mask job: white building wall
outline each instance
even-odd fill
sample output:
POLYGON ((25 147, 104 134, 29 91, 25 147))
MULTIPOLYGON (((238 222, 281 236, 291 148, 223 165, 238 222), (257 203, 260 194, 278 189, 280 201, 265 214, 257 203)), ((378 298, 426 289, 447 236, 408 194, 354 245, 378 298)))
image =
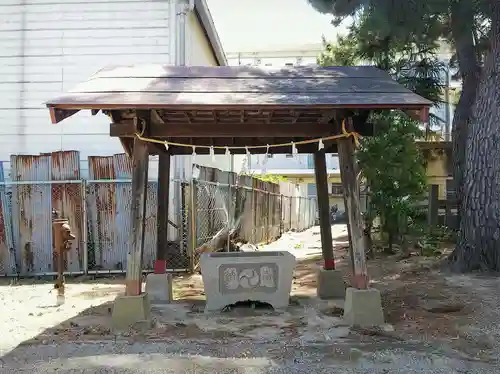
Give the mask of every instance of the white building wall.
MULTIPOLYGON (((263 155, 251 155, 250 169, 255 170, 260 170, 264 167, 268 173, 272 174, 274 170, 291 170, 314 169, 313 154, 300 154, 294 155, 277 154, 270 157, 263 155)), ((327 169, 339 169, 338 154, 328 154, 326 157, 327 169)))
POLYGON ((4 0, 0 4, 0 161, 8 161, 10 154, 36 154, 60 150, 79 150, 84 164, 88 155, 108 155, 124 152, 118 139, 109 137, 109 119, 101 114, 91 118, 89 111, 81 112, 58 125, 52 125, 44 102, 70 89, 103 67, 111 65, 150 63, 173 64, 171 21, 174 0, 157 1, 153 0, 4 0))

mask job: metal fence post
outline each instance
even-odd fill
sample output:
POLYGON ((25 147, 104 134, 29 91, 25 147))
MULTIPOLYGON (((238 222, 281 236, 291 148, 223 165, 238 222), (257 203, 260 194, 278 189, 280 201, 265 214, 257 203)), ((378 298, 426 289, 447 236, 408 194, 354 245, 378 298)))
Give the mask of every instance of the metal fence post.
POLYGON ((271 230, 270 225, 271 227, 270 212, 270 200, 271 196, 269 191, 266 191, 266 212, 267 210, 266 219, 266 243, 269 243, 270 239, 271 230))
POLYGON ((255 214, 256 216, 255 207, 255 203, 254 198, 255 200, 254 194, 255 196, 255 191, 252 189, 250 189, 251 195, 251 223, 252 221, 251 228, 251 233, 252 238, 250 242, 255 243, 256 239, 255 241, 256 234, 255 236, 255 214))
POLYGON ((300 202, 302 201, 302 197, 299 196, 297 199, 298 200, 298 204, 297 223, 297 229, 298 231, 302 230, 301 222, 300 215, 300 207, 301 209, 300 202))
POLYGON ((197 211, 196 207, 197 193, 197 185, 196 180, 192 177, 190 185, 190 200, 189 213, 191 218, 190 221, 191 230, 190 231, 191 238, 190 242, 191 246, 190 267, 191 272, 194 272, 196 267, 196 258, 197 252, 196 254, 197 238, 197 211))
MULTIPOLYGON (((233 223, 233 211, 232 200, 233 202, 232 195, 232 186, 229 182, 228 187, 228 193, 227 206, 228 218, 227 216, 228 221, 227 223, 229 227, 229 232, 231 232, 233 223)), ((227 247, 226 249, 228 253, 230 250, 230 235, 228 235, 227 243, 227 247)))
POLYGON ((83 268, 84 274, 88 274, 89 269, 88 262, 88 233, 87 200, 87 180, 82 180, 81 188, 82 204, 82 220, 83 218, 82 226, 83 234, 82 232, 83 252, 84 250, 83 257, 83 268))
POLYGON ((283 234, 284 229, 283 206, 283 194, 280 194, 280 212, 279 214, 280 220, 279 235, 282 236, 283 234))

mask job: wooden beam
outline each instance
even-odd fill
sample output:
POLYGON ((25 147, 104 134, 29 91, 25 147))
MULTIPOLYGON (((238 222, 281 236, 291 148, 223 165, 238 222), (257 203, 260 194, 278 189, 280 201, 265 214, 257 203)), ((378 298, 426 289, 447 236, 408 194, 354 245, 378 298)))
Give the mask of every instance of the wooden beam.
MULTIPOLYGON (((232 137, 236 138, 241 137, 307 137, 311 138, 318 137, 326 137, 334 134, 332 130, 332 126, 328 122, 322 123, 313 122, 309 123, 269 123, 261 122, 229 123, 214 122, 200 123, 184 123, 167 125, 157 123, 151 123, 149 130, 149 136, 156 138, 190 137, 194 138, 201 137, 232 137)), ((137 130, 132 120, 123 120, 118 123, 110 123, 110 136, 115 137, 133 137, 137 130)), ((360 135, 367 136, 372 135, 373 131, 373 125, 364 123, 366 124, 357 125, 355 129, 360 135)))
POLYGON ((319 214, 321 242, 323 259, 324 259, 324 270, 331 270, 335 269, 335 265, 333 251, 333 242, 331 228, 330 209, 329 205, 328 182, 325 152, 326 151, 323 150, 314 152, 315 177, 317 193, 317 201, 319 214))
POLYGON ((158 110, 152 110, 152 122, 155 123, 163 124, 165 123, 162 117, 159 115, 158 110))
POLYGON ((63 110, 57 108, 51 107, 49 107, 49 111, 52 124, 56 124, 65 119, 79 112, 79 109, 63 110))
POLYGON ((170 170, 171 158, 170 153, 164 152, 159 154, 158 173, 158 194, 157 217, 157 244, 156 259, 169 261, 168 252, 169 247, 168 244, 169 203, 170 187, 170 170))
POLYGON ((130 138, 127 138, 121 137, 119 138, 122 146, 125 152, 129 157, 133 157, 133 147, 134 139, 130 138))
MULTIPOLYGON (((149 155, 148 148, 148 144, 135 137, 133 150, 132 191, 131 211, 132 227, 130 235, 130 241, 129 252, 127 256, 126 291, 126 295, 135 296, 141 294, 142 276, 142 258, 144 249, 145 233, 145 223, 146 205, 149 155)), ((140 112, 137 114, 143 116, 142 118, 146 120, 146 123, 150 122, 149 118, 145 118, 149 112, 140 112)))
POLYGON ((338 140, 338 153, 342 183, 344 195, 344 200, 346 204, 346 212, 348 216, 350 243, 352 246, 352 261, 354 269, 352 282, 352 286, 359 289, 366 289, 368 286, 368 277, 364 245, 363 228, 360 200, 360 189, 355 159, 355 146, 352 138, 344 138, 338 140))

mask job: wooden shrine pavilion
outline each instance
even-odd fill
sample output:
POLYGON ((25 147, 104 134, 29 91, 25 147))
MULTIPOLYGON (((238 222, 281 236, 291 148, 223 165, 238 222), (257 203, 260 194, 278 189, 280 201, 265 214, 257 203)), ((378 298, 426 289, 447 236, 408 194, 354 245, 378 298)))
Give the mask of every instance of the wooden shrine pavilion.
POLYGON ((384 109, 399 109, 422 121, 427 121, 431 102, 415 94, 396 82, 385 72, 369 66, 349 67, 266 69, 245 66, 225 67, 198 67, 145 65, 141 66, 118 66, 103 69, 70 92, 47 102, 53 124, 57 123, 82 110, 89 109, 94 114, 102 112, 111 118, 110 136, 119 138, 127 154, 133 159, 132 210, 133 223, 127 268, 127 295, 139 295, 141 290, 142 256, 144 245, 144 222, 148 160, 150 154, 159 154, 158 236, 158 259, 163 260, 167 238, 168 207, 170 155, 192 154, 194 148, 200 154, 212 152, 224 154, 229 147, 231 153, 246 153, 248 148, 253 153, 291 153, 291 145, 300 153, 313 153, 314 159, 322 248, 325 269, 335 268, 330 220, 325 153, 338 153, 347 212, 354 270, 354 287, 365 288, 368 280, 364 253, 354 141, 357 135, 370 136, 374 127, 367 121, 370 111, 384 109), (166 141, 170 143, 168 149, 162 143, 166 141), (323 146, 318 146, 318 139, 322 139, 323 146))

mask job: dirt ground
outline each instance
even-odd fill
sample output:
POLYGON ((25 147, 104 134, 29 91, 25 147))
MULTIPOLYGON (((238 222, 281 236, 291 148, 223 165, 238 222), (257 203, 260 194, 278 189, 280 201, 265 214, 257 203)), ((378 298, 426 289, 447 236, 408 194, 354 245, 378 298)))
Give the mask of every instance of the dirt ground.
MULTIPOLYGON (((149 326, 138 324, 126 331, 116 332, 110 328, 112 300, 124 290, 122 278, 94 280, 81 278, 68 285, 68 296, 66 304, 60 308, 47 305, 29 306, 18 296, 18 309, 14 310, 8 326, 0 327, 0 332, 16 333, 16 326, 23 324, 20 314, 39 327, 25 336, 23 344, 53 344, 77 341, 118 341, 122 342, 157 341, 172 339, 220 339, 229 338, 252 339, 298 339, 311 342, 352 341, 369 343, 414 341, 445 346, 463 354, 468 360, 493 361, 498 354, 497 344, 500 328, 495 327, 500 317, 498 309, 500 281, 495 278, 459 276, 439 272, 437 265, 440 259, 415 256, 404 260, 383 256, 369 261, 369 272, 372 286, 381 290, 387 325, 377 329, 351 329, 342 322, 342 302, 321 302, 316 299, 316 271, 322 265, 318 253, 319 232, 314 228, 305 233, 294 233, 266 249, 272 250, 284 245, 293 247, 297 253, 298 261, 295 271, 290 307, 284 314, 277 314, 271 309, 255 305, 234 308, 224 313, 209 315, 203 313, 204 297, 201 275, 181 276, 174 278, 174 303, 153 306, 153 323, 149 326)), ((343 271, 347 282, 350 276, 345 232, 340 227, 335 236, 337 267, 343 271)), ((12 295, 20 295, 22 287, 38 287, 33 285, 0 286, 1 303, 8 302, 4 289, 9 289, 12 295)), ((47 296, 51 285, 42 285, 47 289, 44 298, 51 297, 55 302, 55 295, 47 296)))

